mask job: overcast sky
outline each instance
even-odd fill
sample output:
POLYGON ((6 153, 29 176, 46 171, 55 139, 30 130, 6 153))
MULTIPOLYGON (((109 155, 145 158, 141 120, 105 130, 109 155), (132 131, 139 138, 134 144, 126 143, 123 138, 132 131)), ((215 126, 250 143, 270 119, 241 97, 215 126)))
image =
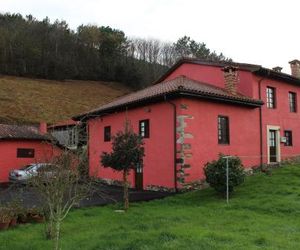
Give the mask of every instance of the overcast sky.
POLYGON ((123 30, 128 37, 156 38, 166 41, 175 41, 180 37, 187 35, 199 42, 205 42, 210 49, 221 52, 238 62, 261 64, 266 67, 282 66, 285 72, 290 74, 289 61, 293 59, 300 59, 300 30, 299 23, 300 0, 294 0, 216 0, 209 0, 205 1, 197 0, 67 0, 0 0, 0 12, 20 13, 24 15, 31 14, 40 20, 48 16, 52 22, 56 19, 65 20, 73 30, 81 24, 94 24, 108 26, 123 30))

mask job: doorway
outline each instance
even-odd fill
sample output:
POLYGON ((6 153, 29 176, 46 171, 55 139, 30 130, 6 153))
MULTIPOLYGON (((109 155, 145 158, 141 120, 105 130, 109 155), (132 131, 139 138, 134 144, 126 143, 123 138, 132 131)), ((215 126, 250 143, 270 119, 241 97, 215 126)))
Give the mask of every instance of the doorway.
POLYGON ((272 126, 268 126, 268 163, 270 164, 280 162, 280 131, 279 127, 272 126))
POLYGON ((143 169, 142 165, 139 164, 136 169, 135 172, 135 188, 138 190, 143 190, 143 169))

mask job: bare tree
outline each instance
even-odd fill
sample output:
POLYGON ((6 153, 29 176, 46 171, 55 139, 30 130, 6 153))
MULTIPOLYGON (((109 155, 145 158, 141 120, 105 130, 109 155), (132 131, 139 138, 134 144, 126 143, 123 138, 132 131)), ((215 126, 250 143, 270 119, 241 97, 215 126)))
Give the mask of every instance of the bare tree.
POLYGON ((37 193, 41 196, 42 200, 45 205, 47 228, 47 237, 52 239, 54 242, 54 249, 59 249, 60 241, 61 224, 68 214, 71 208, 78 204, 81 200, 89 195, 91 186, 91 182, 84 182, 81 177, 79 169, 81 157, 67 150, 60 155, 52 159, 47 166, 40 171, 32 178, 31 182, 37 193))
POLYGON ((176 54, 175 49, 173 45, 173 44, 166 42, 167 43, 162 43, 161 54, 160 63, 163 65, 170 67, 176 62, 176 54))

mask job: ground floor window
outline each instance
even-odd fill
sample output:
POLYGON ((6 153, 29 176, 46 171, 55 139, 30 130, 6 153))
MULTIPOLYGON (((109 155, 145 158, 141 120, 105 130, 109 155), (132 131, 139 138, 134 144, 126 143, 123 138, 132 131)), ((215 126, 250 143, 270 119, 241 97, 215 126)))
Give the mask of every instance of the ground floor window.
POLYGON ((141 137, 145 138, 149 138, 150 136, 149 120, 148 119, 146 120, 141 120, 139 123, 139 133, 141 137))
POLYGON ((221 144, 229 144, 229 118, 226 116, 218 116, 218 143, 221 144))
POLYGON ((286 141, 284 145, 287 146, 291 146, 293 145, 292 138, 292 131, 286 130, 285 132, 284 130, 284 135, 286 139, 286 141))
POLYGON ((17 158, 34 158, 35 150, 31 148, 17 148, 17 158))

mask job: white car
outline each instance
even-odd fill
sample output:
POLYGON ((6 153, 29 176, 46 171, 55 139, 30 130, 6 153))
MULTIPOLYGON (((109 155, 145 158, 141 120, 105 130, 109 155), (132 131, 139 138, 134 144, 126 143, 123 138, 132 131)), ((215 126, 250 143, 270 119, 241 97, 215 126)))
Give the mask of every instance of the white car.
POLYGON ((23 167, 20 169, 18 169, 10 171, 9 176, 9 180, 10 182, 21 183, 26 183, 31 178, 35 176, 40 172, 42 171, 48 173, 48 171, 50 176, 53 170, 54 166, 53 164, 45 163, 33 163, 23 167))

